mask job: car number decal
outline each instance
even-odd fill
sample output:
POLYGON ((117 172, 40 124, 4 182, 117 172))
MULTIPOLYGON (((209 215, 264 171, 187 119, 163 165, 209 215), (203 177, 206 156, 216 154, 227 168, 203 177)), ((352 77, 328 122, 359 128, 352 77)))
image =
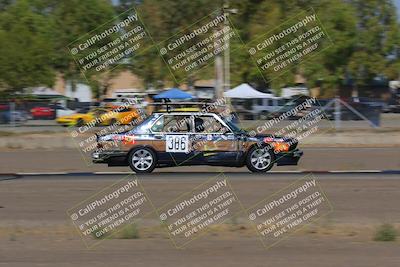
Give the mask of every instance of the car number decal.
POLYGON ((189 136, 187 135, 167 135, 166 138, 166 152, 179 152, 188 153, 189 151, 189 136))

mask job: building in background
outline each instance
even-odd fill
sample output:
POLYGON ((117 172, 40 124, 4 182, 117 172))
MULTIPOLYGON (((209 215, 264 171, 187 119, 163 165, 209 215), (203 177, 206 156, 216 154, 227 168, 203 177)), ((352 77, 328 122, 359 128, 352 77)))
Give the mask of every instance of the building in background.
MULTIPOLYGON (((58 75, 53 89, 57 92, 68 97, 75 98, 82 102, 92 102, 95 96, 93 94, 90 86, 84 83, 77 83, 75 90, 72 91, 71 84, 62 77, 62 75, 58 75)), ((144 92, 143 84, 140 78, 128 71, 121 71, 114 77, 110 79, 107 91, 105 97, 113 97, 114 92, 126 88, 137 88, 137 90, 144 92)))

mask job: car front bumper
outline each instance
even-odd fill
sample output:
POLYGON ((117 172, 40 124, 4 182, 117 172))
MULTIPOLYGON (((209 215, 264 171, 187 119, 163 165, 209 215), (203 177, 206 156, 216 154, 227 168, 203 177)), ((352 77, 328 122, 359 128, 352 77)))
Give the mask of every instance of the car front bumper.
POLYGON ((76 122, 76 120, 74 119, 56 119, 56 122, 59 124, 67 126, 75 126, 76 122))
POLYGON ((276 154, 276 156, 275 158, 277 166, 293 165, 297 165, 298 163, 298 162, 303 155, 304 154, 303 151, 302 151, 298 149, 294 149, 294 150, 287 152, 283 152, 276 154))
POLYGON ((96 151, 92 153, 92 162, 95 163, 104 163, 109 165, 110 166, 126 166, 128 165, 127 160, 127 156, 128 152, 124 151, 108 150, 110 151, 96 151))

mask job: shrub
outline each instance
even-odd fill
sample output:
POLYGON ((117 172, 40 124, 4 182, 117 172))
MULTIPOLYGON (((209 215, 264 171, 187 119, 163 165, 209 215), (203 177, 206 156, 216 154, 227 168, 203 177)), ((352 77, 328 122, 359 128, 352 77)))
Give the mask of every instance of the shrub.
POLYGON ((125 227, 120 231, 116 234, 116 238, 125 239, 140 239, 139 230, 136 224, 130 224, 125 227))
POLYGON ((395 228, 390 224, 384 224, 379 227, 378 228, 375 234, 374 240, 377 241, 395 241, 396 239, 397 233, 395 228))

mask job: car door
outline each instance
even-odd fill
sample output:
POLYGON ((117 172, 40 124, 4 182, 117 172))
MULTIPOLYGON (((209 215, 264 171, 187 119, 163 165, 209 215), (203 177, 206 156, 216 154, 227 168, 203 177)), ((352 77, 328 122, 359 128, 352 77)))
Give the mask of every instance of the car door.
POLYGON ((219 165, 227 165, 224 163, 233 163, 237 161, 239 141, 236 136, 226 124, 217 116, 213 114, 201 115, 194 118, 195 135, 193 141, 193 148, 196 152, 201 154, 201 158, 207 163, 219 165))
POLYGON ((163 114, 153 125, 150 130, 153 136, 152 146, 156 149, 158 157, 160 163, 170 163, 178 165, 185 163, 189 163, 193 161, 196 155, 191 148, 194 134, 193 129, 193 117, 189 115, 179 114, 163 114))

